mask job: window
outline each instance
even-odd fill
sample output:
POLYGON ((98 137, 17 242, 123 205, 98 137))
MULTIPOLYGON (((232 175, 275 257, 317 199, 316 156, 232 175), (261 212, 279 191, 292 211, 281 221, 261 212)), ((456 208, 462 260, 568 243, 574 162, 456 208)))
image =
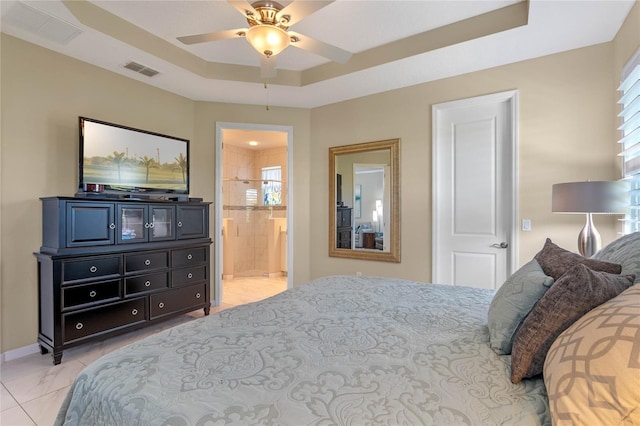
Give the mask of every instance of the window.
POLYGON ((281 166, 274 166, 272 167, 266 167, 262 168, 262 173, 261 177, 262 181, 263 200, 265 206, 272 205, 282 205, 282 188, 281 177, 282 173, 281 166))
POLYGON ((622 138, 618 141, 621 145, 621 151, 620 155, 623 159, 623 178, 629 181, 630 187, 629 208, 625 216, 623 233, 627 234, 633 232, 640 231, 640 51, 639 49, 622 70, 622 82, 619 88, 621 95, 619 102, 622 106, 622 110, 619 116, 623 119, 620 127, 622 138))

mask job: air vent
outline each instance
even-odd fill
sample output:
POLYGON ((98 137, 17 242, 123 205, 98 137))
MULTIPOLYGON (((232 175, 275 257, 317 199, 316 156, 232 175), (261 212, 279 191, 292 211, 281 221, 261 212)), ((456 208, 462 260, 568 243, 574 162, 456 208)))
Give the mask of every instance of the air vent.
POLYGON ((133 61, 131 61, 124 65, 124 68, 126 68, 133 71, 144 75, 148 77, 152 77, 160 73, 158 71, 140 64, 133 61))
POLYGON ((43 11, 21 2, 16 2, 2 20, 11 26, 22 29, 59 44, 66 45, 73 39, 82 33, 81 29, 69 23, 50 15, 43 11))

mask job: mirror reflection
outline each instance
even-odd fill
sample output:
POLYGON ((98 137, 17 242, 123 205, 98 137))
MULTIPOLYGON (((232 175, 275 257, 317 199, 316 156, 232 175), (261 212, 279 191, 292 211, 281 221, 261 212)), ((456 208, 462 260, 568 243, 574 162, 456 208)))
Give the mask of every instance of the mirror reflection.
POLYGON ((329 256, 400 262, 399 243, 399 184, 398 180, 399 170, 398 161, 399 139, 388 140, 330 148, 330 202, 331 208, 330 217, 329 256))

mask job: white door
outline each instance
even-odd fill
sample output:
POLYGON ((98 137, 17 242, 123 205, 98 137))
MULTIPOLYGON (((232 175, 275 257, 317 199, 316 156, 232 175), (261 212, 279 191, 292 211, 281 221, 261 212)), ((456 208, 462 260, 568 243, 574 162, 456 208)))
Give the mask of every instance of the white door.
POLYGON ((513 270, 517 251, 516 230, 516 155, 517 91, 433 105, 433 215, 433 282, 496 289, 501 285, 513 270))

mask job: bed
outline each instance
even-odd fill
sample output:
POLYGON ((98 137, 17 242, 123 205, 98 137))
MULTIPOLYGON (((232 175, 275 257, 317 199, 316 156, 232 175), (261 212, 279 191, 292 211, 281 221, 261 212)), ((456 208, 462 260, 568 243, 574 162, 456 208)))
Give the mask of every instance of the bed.
MULTIPOLYGON (((108 354, 87 367, 77 377, 60 409, 56 424, 173 425, 271 424, 276 425, 397 425, 550 425, 552 421, 549 399, 542 374, 512 384, 511 355, 500 354, 493 346, 487 317, 497 298, 493 291, 376 277, 329 276, 306 283, 263 301, 237 307, 166 330, 108 354)), ((634 290, 630 303, 640 300, 640 287, 635 285, 624 293, 634 290)), ((552 407, 557 411, 559 399, 553 399, 552 407)))

